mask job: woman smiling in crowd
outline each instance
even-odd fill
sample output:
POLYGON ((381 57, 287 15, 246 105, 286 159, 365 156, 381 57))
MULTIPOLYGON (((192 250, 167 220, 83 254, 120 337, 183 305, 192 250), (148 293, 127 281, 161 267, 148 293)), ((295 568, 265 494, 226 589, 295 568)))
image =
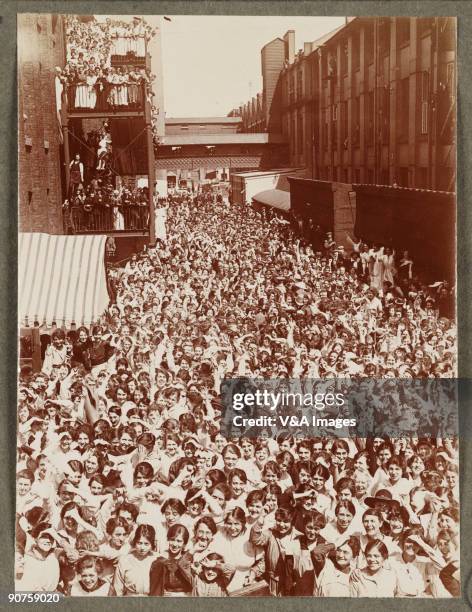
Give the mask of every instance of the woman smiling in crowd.
MULTIPOLYGON (((441 571, 450 586, 457 562, 458 504, 458 449, 454 432, 419 438, 421 402, 409 409, 398 399, 389 377, 441 378, 455 374, 455 323, 439 313, 440 295, 412 270, 412 275, 400 275, 396 251, 359 245, 358 259, 366 252, 364 267, 328 239, 328 246, 316 252, 272 211, 259 212, 249 207, 210 202, 204 195, 169 199, 167 239, 134 255, 125 263, 111 266, 107 274, 114 289, 114 302, 92 329, 82 328, 72 337, 60 329, 52 334, 42 373, 22 372, 19 399, 19 520, 25 521, 29 510, 39 506, 62 537, 54 545, 63 570, 50 590, 107 590, 101 581, 111 577, 117 595, 232 593, 261 591, 278 597, 299 592, 316 596, 373 594, 389 597, 409 590, 403 569, 410 569, 410 542, 404 555, 404 534, 415 527, 431 554, 429 571, 438 580, 425 584, 425 594, 438 597, 441 571), (374 379, 378 393, 403 427, 398 439, 319 436, 313 439, 291 428, 281 433, 247 431, 240 437, 223 435, 221 386, 224 378, 281 377, 280 390, 291 390, 289 379, 325 376, 374 379), (75 543, 83 531, 93 533, 100 562, 79 566, 75 543), (389 287, 380 282, 380 267, 387 269, 389 287), (404 586, 397 590, 396 573, 404 586)), ((18 543, 18 566, 34 572, 45 562, 39 551, 33 561, 18 543)), ((371 408, 352 406, 361 417, 371 408)), ((128 89, 128 104, 135 100, 128 89)), ((70 55, 79 65, 84 59, 70 55)))

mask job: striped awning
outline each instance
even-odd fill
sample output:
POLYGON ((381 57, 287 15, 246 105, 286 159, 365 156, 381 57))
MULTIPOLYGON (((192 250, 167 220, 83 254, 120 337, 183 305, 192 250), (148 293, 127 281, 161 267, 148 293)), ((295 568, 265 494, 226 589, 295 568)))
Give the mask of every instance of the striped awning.
POLYGON ((102 235, 86 236, 67 236, 38 233, 19 233, 19 265, 18 308, 20 325, 32 325, 36 323, 49 325, 53 324, 69 326, 72 322, 78 325, 89 325, 97 321, 109 304, 104 260, 106 237, 102 235))
POLYGON ((288 212, 290 209, 290 193, 282 190, 276 189, 270 189, 259 192, 251 198, 258 203, 263 204, 284 212, 288 212))

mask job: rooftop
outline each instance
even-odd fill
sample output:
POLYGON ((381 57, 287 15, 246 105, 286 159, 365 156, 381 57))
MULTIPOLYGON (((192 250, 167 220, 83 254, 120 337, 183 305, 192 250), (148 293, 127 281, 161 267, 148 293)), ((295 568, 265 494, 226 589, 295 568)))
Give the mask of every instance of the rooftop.
POLYGON ((311 43, 312 47, 312 51, 313 51, 325 44, 325 43, 333 37, 339 32, 345 28, 347 24, 343 24, 337 28, 317 39, 311 43))
POLYGON ((242 172, 234 173, 234 175, 246 178, 258 176, 269 176, 275 174, 279 174, 297 172, 304 169, 303 168, 286 168, 274 169, 263 171, 258 171, 242 172))
MULTIPOLYGON (((427 193, 429 194, 455 196, 455 192, 428 189, 424 188, 409 187, 405 187, 397 185, 389 185, 366 183, 347 183, 348 185, 352 185, 352 190, 375 191, 389 192, 392 194, 403 192, 404 193, 427 193)), ((335 185, 338 181, 333 181, 292 176, 294 177, 288 177, 289 182, 304 183, 308 184, 310 183, 322 183, 335 185)))
POLYGON ((291 196, 290 193, 279 189, 268 189, 270 190, 265 190, 258 193, 252 197, 253 201, 266 205, 284 212, 288 212, 290 209, 290 200, 291 196))
POLYGON ((242 119, 239 117, 229 117, 195 117, 173 118, 165 118, 165 123, 169 125, 188 124, 218 124, 222 123, 231 124, 236 124, 241 123, 242 119))
POLYGON ((245 133, 213 134, 209 133, 207 134, 184 134, 166 135, 161 138, 161 145, 173 146, 184 145, 206 145, 229 144, 256 144, 283 143, 285 141, 281 135, 271 135, 267 133, 245 133))

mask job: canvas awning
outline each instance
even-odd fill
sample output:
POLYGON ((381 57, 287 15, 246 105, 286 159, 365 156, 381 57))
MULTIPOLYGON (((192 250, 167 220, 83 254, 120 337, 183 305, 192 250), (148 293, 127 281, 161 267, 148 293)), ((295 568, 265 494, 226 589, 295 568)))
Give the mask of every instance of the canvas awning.
POLYGON ((269 206, 284 212, 288 212, 290 209, 290 193, 282 190, 276 189, 268 189, 270 190, 265 190, 258 193, 252 197, 255 202, 269 206))
POLYGON ((37 233, 19 233, 19 267, 18 308, 20 326, 38 324, 77 325, 89 325, 97 321, 108 305, 109 301, 104 260, 106 237, 102 235, 86 236, 66 236, 37 233))

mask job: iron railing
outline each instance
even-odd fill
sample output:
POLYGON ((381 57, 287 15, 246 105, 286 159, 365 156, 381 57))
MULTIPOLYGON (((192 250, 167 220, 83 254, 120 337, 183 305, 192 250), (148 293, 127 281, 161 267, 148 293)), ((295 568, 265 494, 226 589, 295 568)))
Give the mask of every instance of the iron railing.
POLYGON ((95 85, 90 85, 79 83, 68 86, 66 91, 67 99, 67 107, 69 112, 78 112, 82 113, 102 111, 110 112, 125 111, 129 111, 144 112, 145 92, 145 88, 143 83, 130 84, 113 84, 107 82, 103 83, 95 83, 95 85))
POLYGON ((74 206, 68 212, 70 216, 69 223, 70 231, 74 234, 92 233, 123 232, 137 231, 144 232, 149 229, 149 210, 147 205, 128 205, 120 207, 96 206, 90 210, 86 210, 82 207, 74 206))

